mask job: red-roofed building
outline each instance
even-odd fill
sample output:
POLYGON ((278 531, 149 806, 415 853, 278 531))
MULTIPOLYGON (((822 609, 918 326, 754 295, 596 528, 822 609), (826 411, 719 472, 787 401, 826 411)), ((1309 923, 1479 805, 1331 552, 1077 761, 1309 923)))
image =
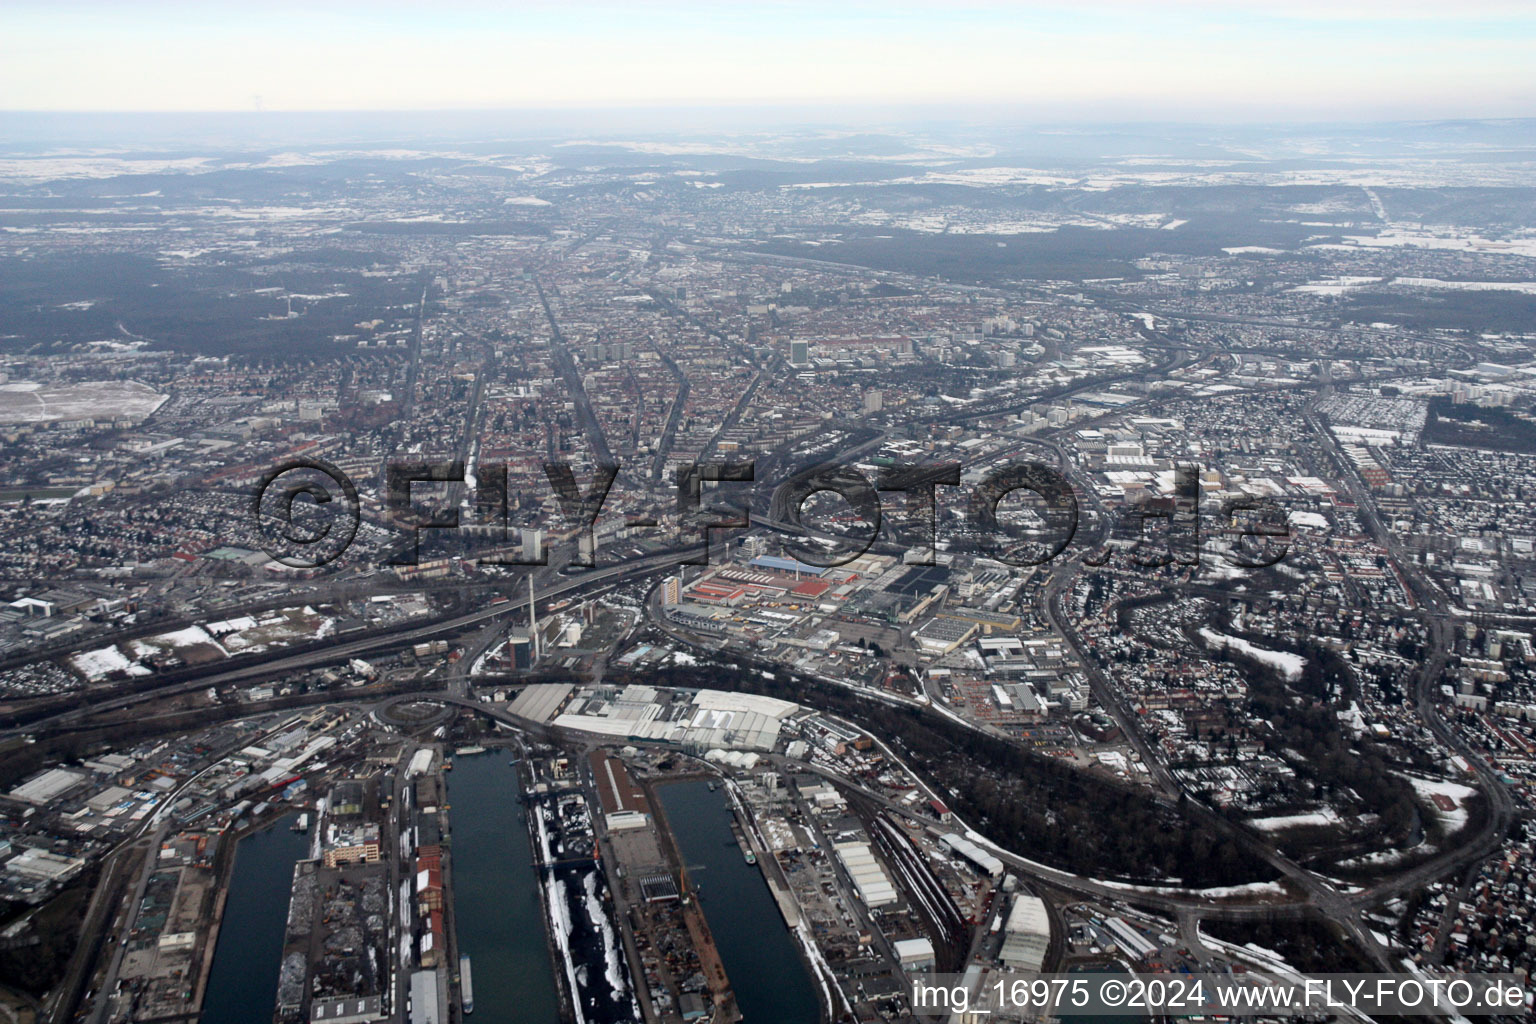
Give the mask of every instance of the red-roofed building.
POLYGON ((441 873, 440 868, 418 869, 416 882, 417 896, 418 901, 426 907, 433 910, 441 910, 443 903, 443 897, 441 873))
POLYGON ((747 594, 746 588, 738 586, 734 587, 708 583, 701 583, 696 585, 687 592, 689 599, 703 604, 737 606, 744 600, 747 594))
POLYGON ((422 967, 431 968, 442 963, 447 953, 447 946, 441 910, 432 910, 427 918, 427 926, 420 939, 420 963, 422 967))

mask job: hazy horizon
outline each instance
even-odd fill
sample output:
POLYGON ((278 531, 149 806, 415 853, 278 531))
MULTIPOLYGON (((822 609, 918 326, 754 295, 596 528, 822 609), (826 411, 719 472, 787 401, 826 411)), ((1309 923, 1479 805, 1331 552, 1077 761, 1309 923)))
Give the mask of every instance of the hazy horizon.
POLYGON ((62 7, 23 0, 0 14, 0 110, 51 112, 547 111, 781 107, 835 111, 840 104, 943 111, 1004 107, 1035 121, 1313 122, 1515 117, 1531 113, 1536 81, 1528 46, 1536 34, 1536 10, 1525 4, 1486 0, 1448 7, 1424 3, 1253 3, 1240 8, 1201 0, 1176 0, 1153 7, 1111 0, 1079 4, 810 4, 797 0, 724 9, 687 0, 639 5, 523 3, 507 9, 470 0, 423 8, 407 3, 346 4, 319 11, 283 2, 215 11, 178 1, 123 8, 95 2, 62 7))

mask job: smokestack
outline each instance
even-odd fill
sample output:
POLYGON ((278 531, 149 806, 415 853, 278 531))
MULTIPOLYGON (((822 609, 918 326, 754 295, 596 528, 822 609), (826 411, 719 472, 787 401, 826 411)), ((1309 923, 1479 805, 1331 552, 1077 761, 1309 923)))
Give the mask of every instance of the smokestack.
POLYGON ((527 575, 528 591, 528 606, 532 652, 535 658, 540 657, 540 640, 536 612, 535 592, 533 576, 531 572, 527 575))

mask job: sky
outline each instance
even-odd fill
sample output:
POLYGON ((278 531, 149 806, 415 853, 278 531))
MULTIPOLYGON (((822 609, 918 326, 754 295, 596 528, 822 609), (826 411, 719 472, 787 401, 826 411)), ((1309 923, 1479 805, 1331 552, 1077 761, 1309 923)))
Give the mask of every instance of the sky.
POLYGON ((313 4, 150 1, 130 3, 0 0, 0 111, 161 111, 531 109, 690 105, 1009 105, 1040 119, 1325 120, 1532 116, 1536 111, 1536 3, 1531 0, 1286 0, 1109 0, 928 3, 744 2, 515 3, 466 0, 313 4))

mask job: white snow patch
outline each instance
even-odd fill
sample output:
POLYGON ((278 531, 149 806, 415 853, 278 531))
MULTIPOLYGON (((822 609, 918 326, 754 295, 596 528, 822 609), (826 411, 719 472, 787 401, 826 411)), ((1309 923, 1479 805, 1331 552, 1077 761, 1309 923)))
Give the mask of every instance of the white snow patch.
POLYGON ((1451 834, 1465 826, 1469 818, 1465 802, 1477 792, 1475 788, 1446 780, 1431 779, 1410 775, 1405 776, 1417 793, 1432 810, 1451 834), (1453 802, 1455 806, 1451 809, 1445 809, 1434 799, 1437 795, 1453 802))
POLYGON ((1286 891, 1283 885, 1277 881, 1258 882, 1222 887, 1215 887, 1196 890, 1201 896, 1212 898, 1251 895, 1284 895, 1286 891))
POLYGON ((1250 826, 1266 832, 1305 826, 1317 826, 1337 824, 1341 820, 1336 812, 1330 807, 1325 806, 1310 812, 1251 819, 1247 822, 1250 826))
MULTIPOLYGON (((605 977, 616 999, 629 993, 629 987, 622 960, 622 954, 617 937, 601 900, 597 894, 597 871, 585 875, 583 881, 585 910, 593 926, 601 935, 604 953, 605 977)), ((640 1019, 639 1006, 630 994, 634 1019, 640 1019)))
POLYGON ((195 646, 201 644, 209 644, 223 651, 224 649, 202 626, 194 625, 183 629, 149 637, 148 642, 157 646, 178 648, 195 646))
POLYGON ((571 950, 572 925, 567 913, 566 895, 564 883, 552 875, 546 881, 546 898, 551 927, 551 933, 557 945, 569 983, 572 1003, 578 1024, 586 1024, 582 1005, 583 1001, 571 950))
POLYGON ((152 674, 150 669, 131 660, 115 646, 110 646, 76 654, 70 660, 73 666, 93 682, 100 681, 113 671, 121 671, 131 675, 141 676, 152 674))
POLYGON ((1199 632, 1208 645, 1217 650, 1230 649, 1277 670, 1287 681, 1299 679, 1307 660, 1298 654, 1261 648, 1242 639, 1221 634, 1203 627, 1199 632))

